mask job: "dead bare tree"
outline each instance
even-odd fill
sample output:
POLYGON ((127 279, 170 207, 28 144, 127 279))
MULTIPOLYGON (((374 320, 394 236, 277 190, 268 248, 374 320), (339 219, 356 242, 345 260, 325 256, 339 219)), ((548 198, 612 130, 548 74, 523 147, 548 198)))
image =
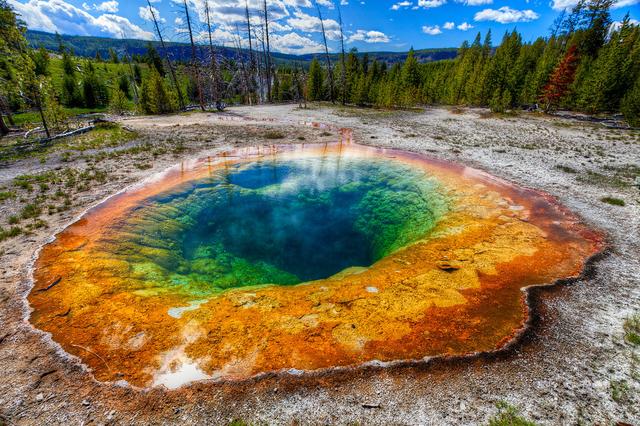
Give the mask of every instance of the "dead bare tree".
POLYGON ((316 5, 318 16, 320 21, 323 40, 325 51, 325 56, 327 65, 329 81, 330 99, 333 104, 334 102, 334 88, 333 75, 331 63, 329 54, 325 29, 319 4, 318 4, 316 0, 316 5))
POLYGON ((245 10, 247 31, 249 50, 250 61, 249 64, 250 88, 251 95, 249 97, 249 102, 251 105, 253 95, 256 78, 256 74, 257 70, 254 56, 252 38, 252 33, 248 3, 248 0, 245 0, 245 10))
POLYGON ((246 101, 250 97, 249 90, 249 80, 248 73, 243 52, 242 51, 242 39, 240 35, 240 31, 238 26, 236 23, 236 36, 234 42, 236 49, 237 62, 239 60, 239 70, 236 65, 236 69, 240 72, 240 79, 243 97, 246 101))
POLYGON ((249 10, 248 4, 248 0, 245 0, 245 10, 248 41, 250 57, 250 64, 252 68, 255 67, 255 61, 253 52, 252 39, 252 35, 249 10))
POLYGON ((181 110, 184 109, 184 104, 180 88, 177 79, 175 69, 170 58, 159 26, 158 21, 155 15, 154 9, 151 5, 150 0, 147 0, 148 8, 154 24, 155 29, 164 52, 165 58, 168 64, 173 84, 178 96, 178 100, 179 104, 181 110))
POLYGON ((120 32, 123 42, 125 53, 125 59, 128 65, 130 76, 129 74, 131 84, 133 88, 134 94, 134 103, 137 107, 138 104, 139 96, 132 63, 132 58, 130 54, 129 55, 128 45, 126 37, 124 30, 120 32))
POLYGON ((264 22, 264 29, 265 27, 264 36, 266 44, 266 61, 265 65, 266 69, 267 99, 270 103, 271 99, 271 58, 270 51, 268 19, 268 14, 267 1, 263 0, 264 22))
POLYGON ((207 23, 210 57, 211 64, 212 86, 212 97, 217 109, 221 108, 220 100, 221 86, 221 77, 216 57, 215 49, 213 44, 212 37, 211 22, 210 15, 209 0, 205 0, 205 12, 207 23))
POLYGON ((341 54, 341 83, 342 105, 346 105, 346 74, 345 55, 344 42, 343 23, 341 15, 340 2, 335 2, 337 3, 338 13, 340 32, 341 54))
POLYGON ((201 77, 199 67, 199 62, 197 56, 197 52, 196 47, 194 41, 191 22, 187 1, 183 0, 184 9, 190 41, 191 47, 191 66, 192 72, 196 80, 196 86, 198 94, 198 100, 202 111, 206 110, 204 102, 202 87, 201 77))
POLYGON ((262 71, 258 72, 260 83, 259 91, 260 93, 260 98, 262 102, 267 101, 267 88, 268 84, 265 82, 266 78, 267 62, 267 52, 265 44, 265 39, 264 22, 262 22, 262 16, 261 21, 259 28, 261 33, 256 34, 256 39, 260 42, 262 54, 258 56, 257 64, 257 68, 262 71))

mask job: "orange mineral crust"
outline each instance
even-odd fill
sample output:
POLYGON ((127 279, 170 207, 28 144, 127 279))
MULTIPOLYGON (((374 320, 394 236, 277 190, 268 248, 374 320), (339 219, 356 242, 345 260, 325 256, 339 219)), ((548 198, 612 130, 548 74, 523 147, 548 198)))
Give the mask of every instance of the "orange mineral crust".
MULTIPOLYGON (((183 164, 115 196, 87 212, 43 248, 35 264, 34 287, 29 296, 32 325, 51 334, 55 341, 90 367, 98 381, 125 381, 137 387, 164 385, 171 388, 196 380, 211 378, 235 380, 281 370, 296 372, 355 365, 373 361, 415 360, 433 356, 469 354, 499 349, 523 328, 528 316, 523 287, 553 284, 557 279, 579 276, 588 258, 603 249, 603 236, 585 227, 576 216, 542 193, 518 187, 477 170, 405 152, 368 147, 350 143, 320 145, 284 145, 243 149, 183 164), (192 183, 258 162, 286 164, 307 159, 324 159, 337 166, 361 159, 399 165, 424 174, 442 201, 434 208, 433 225, 418 232, 411 222, 401 232, 416 235, 384 253, 369 266, 348 267, 332 275, 297 284, 234 286, 209 291, 203 278, 194 278, 186 284, 167 271, 185 270, 184 260, 176 255, 181 246, 153 239, 158 235, 179 235, 196 232, 191 221, 181 219, 173 204, 151 211, 151 201, 189 185, 205 191, 192 183), (134 229, 145 229, 145 236, 135 235, 134 229)), ((267 272, 284 283, 294 275, 265 266, 267 272)), ((189 267, 207 268, 210 274, 211 264, 198 258, 189 267)), ((252 262, 233 260, 254 272, 252 262)), ((267 189, 241 190, 237 193, 250 194, 267 189)))

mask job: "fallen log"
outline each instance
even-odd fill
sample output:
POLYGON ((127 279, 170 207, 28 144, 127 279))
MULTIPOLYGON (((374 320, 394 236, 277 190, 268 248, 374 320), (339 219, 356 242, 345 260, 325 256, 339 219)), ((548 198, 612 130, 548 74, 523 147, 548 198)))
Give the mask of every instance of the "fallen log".
POLYGON ((62 133, 52 136, 52 137, 41 140, 41 143, 44 143, 71 136, 75 136, 76 135, 85 133, 94 129, 96 125, 90 125, 85 127, 84 127, 74 130, 62 133))

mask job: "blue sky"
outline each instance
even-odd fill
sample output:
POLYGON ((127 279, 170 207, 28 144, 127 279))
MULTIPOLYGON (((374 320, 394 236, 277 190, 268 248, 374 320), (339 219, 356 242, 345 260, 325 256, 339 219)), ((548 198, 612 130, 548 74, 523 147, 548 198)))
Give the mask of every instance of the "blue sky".
MULTIPOLYGON (((578 0, 317 0, 320 5, 331 50, 338 51, 339 45, 338 6, 342 13, 347 49, 354 47, 361 51, 375 51, 384 50, 401 51, 410 48, 457 47, 465 40, 472 40, 478 31, 492 30, 494 44, 498 44, 505 31, 517 28, 527 41, 548 33, 553 22, 563 9, 572 7, 578 0)), ((153 29, 146 0, 8 0, 31 29, 75 35, 86 35, 154 39, 153 29)), ((267 0, 271 23, 270 34, 273 50, 294 54, 320 52, 322 48, 320 21, 311 0, 267 0)), ((244 0, 187 0, 199 37, 204 41, 205 1, 209 2, 215 30, 214 39, 216 44, 233 45, 239 37, 246 46, 246 34, 244 30, 244 0)), ((152 6, 161 20, 164 33, 168 40, 186 41, 182 0, 152 0, 152 6)), ((628 11, 633 21, 640 19, 640 0, 617 0, 612 11, 613 20, 619 21, 628 11)), ((261 0, 248 0, 253 22, 259 27, 261 0)))

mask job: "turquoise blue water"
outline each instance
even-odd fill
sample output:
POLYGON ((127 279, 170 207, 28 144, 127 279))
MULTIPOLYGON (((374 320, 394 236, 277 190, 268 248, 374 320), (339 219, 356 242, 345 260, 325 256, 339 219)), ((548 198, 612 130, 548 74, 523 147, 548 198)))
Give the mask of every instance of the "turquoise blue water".
POLYGON ((129 261, 134 263, 135 278, 142 278, 155 288, 168 288, 200 295, 231 288, 267 284, 287 285, 329 277, 349 267, 366 267, 397 249, 426 236, 446 209, 447 203, 437 182, 421 170, 395 161, 330 156, 274 162, 246 163, 215 172, 212 176, 182 186, 147 201, 123 227, 129 241, 129 261), (151 248, 148 255, 140 255, 146 250, 135 250, 136 244, 151 248))

